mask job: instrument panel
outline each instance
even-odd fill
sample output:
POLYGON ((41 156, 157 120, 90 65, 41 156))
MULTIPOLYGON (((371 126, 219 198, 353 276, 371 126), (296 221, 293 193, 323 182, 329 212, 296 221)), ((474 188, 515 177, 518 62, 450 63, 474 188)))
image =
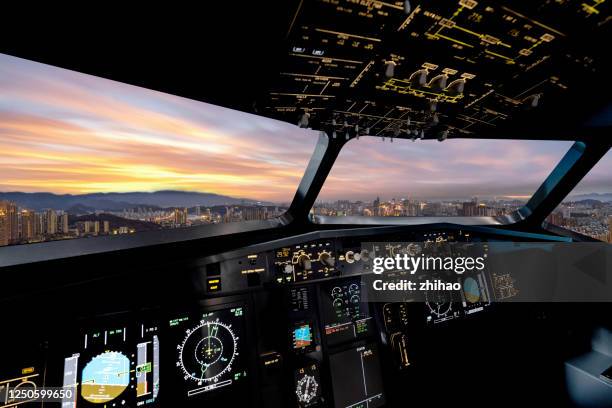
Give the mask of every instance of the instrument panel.
POLYGON ((258 401, 260 388, 273 395, 283 395, 276 406, 314 407, 383 406, 389 394, 384 385, 384 358, 400 371, 410 371, 415 364, 415 350, 422 346, 415 342, 415 331, 444 329, 474 316, 486 316, 498 291, 495 279, 503 283, 506 295, 511 281, 480 273, 466 273, 458 278, 463 289, 449 299, 434 291, 421 303, 371 303, 366 297, 364 276, 371 273, 369 260, 376 256, 391 256, 405 253, 416 256, 428 251, 443 254, 445 243, 486 241, 489 236, 472 231, 447 229, 398 235, 345 235, 329 237, 326 232, 311 233, 201 259, 191 271, 195 284, 202 291, 182 305, 169 305, 107 315, 84 316, 61 331, 45 334, 44 345, 30 348, 21 364, 5 363, 0 370, 0 408, 17 407, 27 402, 7 398, 9 391, 21 388, 59 387, 73 391, 74 398, 61 399, 62 407, 156 407, 177 404, 184 407, 224 403, 245 406, 267 406, 265 402, 258 401), (367 247, 363 245, 374 240, 379 244, 367 247))
POLYGON ((276 280, 280 283, 285 283, 298 282, 321 278, 325 278, 339 275, 336 267, 335 244, 331 241, 316 241, 280 248, 274 251, 274 266, 276 273, 276 280))
POLYGON ((22 366, 8 371, 4 364, 0 368, 0 408, 28 406, 30 402, 45 403, 60 403, 63 408, 98 407, 152 407, 179 405, 189 407, 217 401, 242 404, 249 400, 251 376, 254 372, 247 331, 248 305, 243 301, 200 306, 176 312, 168 310, 129 312, 91 318, 75 323, 82 328, 49 335, 43 343, 29 348, 25 354, 34 355, 44 352, 44 356, 34 362, 24 361, 22 366), (11 398, 15 393, 26 388, 31 391, 61 390, 63 397, 51 400, 11 398))
MULTIPOLYGON (((274 247, 273 243, 251 247, 237 252, 231 252, 206 260, 207 277, 239 268, 242 275, 256 274, 260 278, 248 280, 262 283, 267 282, 280 285, 290 285, 345 276, 353 276, 371 272, 371 261, 375 256, 394 257, 398 254, 407 254, 411 256, 418 256, 424 251, 434 254, 441 254, 446 243, 461 242, 473 242, 474 236, 468 231, 458 230, 456 231, 429 231, 401 237, 393 236, 393 241, 403 241, 408 243, 405 247, 399 244, 392 244, 373 246, 363 246, 364 243, 379 241, 385 242, 387 238, 377 238, 353 236, 338 238, 301 239, 298 237, 288 240, 285 245, 274 247)), ((332 235, 320 233, 311 235, 332 235)), ((208 292, 214 292, 218 288, 214 288, 208 292)), ((251 281, 247 286, 253 286, 251 281)))

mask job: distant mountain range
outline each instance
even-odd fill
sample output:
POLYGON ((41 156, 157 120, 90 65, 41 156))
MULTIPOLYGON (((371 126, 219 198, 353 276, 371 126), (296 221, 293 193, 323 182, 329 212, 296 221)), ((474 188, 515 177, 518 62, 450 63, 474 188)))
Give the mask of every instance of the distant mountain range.
POLYGON ((154 192, 106 193, 95 193, 74 195, 68 194, 61 195, 50 193, 0 192, 0 200, 5 200, 17 203, 20 207, 36 210, 50 209, 63 210, 80 214, 97 210, 108 211, 118 211, 125 208, 142 207, 151 207, 155 208, 209 206, 251 204, 274 205, 271 203, 241 198, 237 198, 211 193, 166 190, 154 192))
POLYGON ((612 193, 590 193, 586 194, 571 195, 563 201, 575 201, 594 200, 602 202, 608 202, 612 201, 612 193))

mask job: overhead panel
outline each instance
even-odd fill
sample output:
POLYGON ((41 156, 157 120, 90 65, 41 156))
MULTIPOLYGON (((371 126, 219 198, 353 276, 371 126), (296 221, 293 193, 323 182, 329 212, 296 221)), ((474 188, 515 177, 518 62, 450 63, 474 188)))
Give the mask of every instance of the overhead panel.
POLYGON ((607 1, 603 0, 574 1, 564 0, 499 2, 470 0, 421 2, 353 0, 314 0, 300 2, 287 37, 286 55, 279 68, 279 77, 259 105, 266 115, 328 132, 338 137, 366 134, 392 137, 435 138, 466 136, 493 130, 525 112, 538 110, 543 105, 556 103, 601 70, 601 59, 589 52, 597 41, 603 40, 609 18, 607 1))

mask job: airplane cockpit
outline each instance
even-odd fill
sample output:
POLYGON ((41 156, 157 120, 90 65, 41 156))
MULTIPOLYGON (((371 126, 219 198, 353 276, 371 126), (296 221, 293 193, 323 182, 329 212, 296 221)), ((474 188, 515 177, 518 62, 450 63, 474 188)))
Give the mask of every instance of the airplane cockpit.
POLYGON ((0 35, 0 314, 0 407, 226 407, 367 408, 433 405, 612 407, 612 178, 610 74, 610 9, 607 0, 475 1, 292 0, 229 5, 143 23, 133 31, 118 20, 102 32, 90 22, 65 35, 53 30, 33 41, 16 42, 16 32, 0 35), (175 32, 161 21, 180 22, 175 32))

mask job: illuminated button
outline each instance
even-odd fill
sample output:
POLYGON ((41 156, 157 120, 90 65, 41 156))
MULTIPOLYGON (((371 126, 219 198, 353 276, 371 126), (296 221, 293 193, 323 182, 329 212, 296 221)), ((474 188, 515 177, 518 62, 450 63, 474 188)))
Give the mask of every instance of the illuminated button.
POLYGON ((211 278, 207 279, 207 291, 210 292, 217 292, 221 290, 221 279, 219 278, 211 278))

